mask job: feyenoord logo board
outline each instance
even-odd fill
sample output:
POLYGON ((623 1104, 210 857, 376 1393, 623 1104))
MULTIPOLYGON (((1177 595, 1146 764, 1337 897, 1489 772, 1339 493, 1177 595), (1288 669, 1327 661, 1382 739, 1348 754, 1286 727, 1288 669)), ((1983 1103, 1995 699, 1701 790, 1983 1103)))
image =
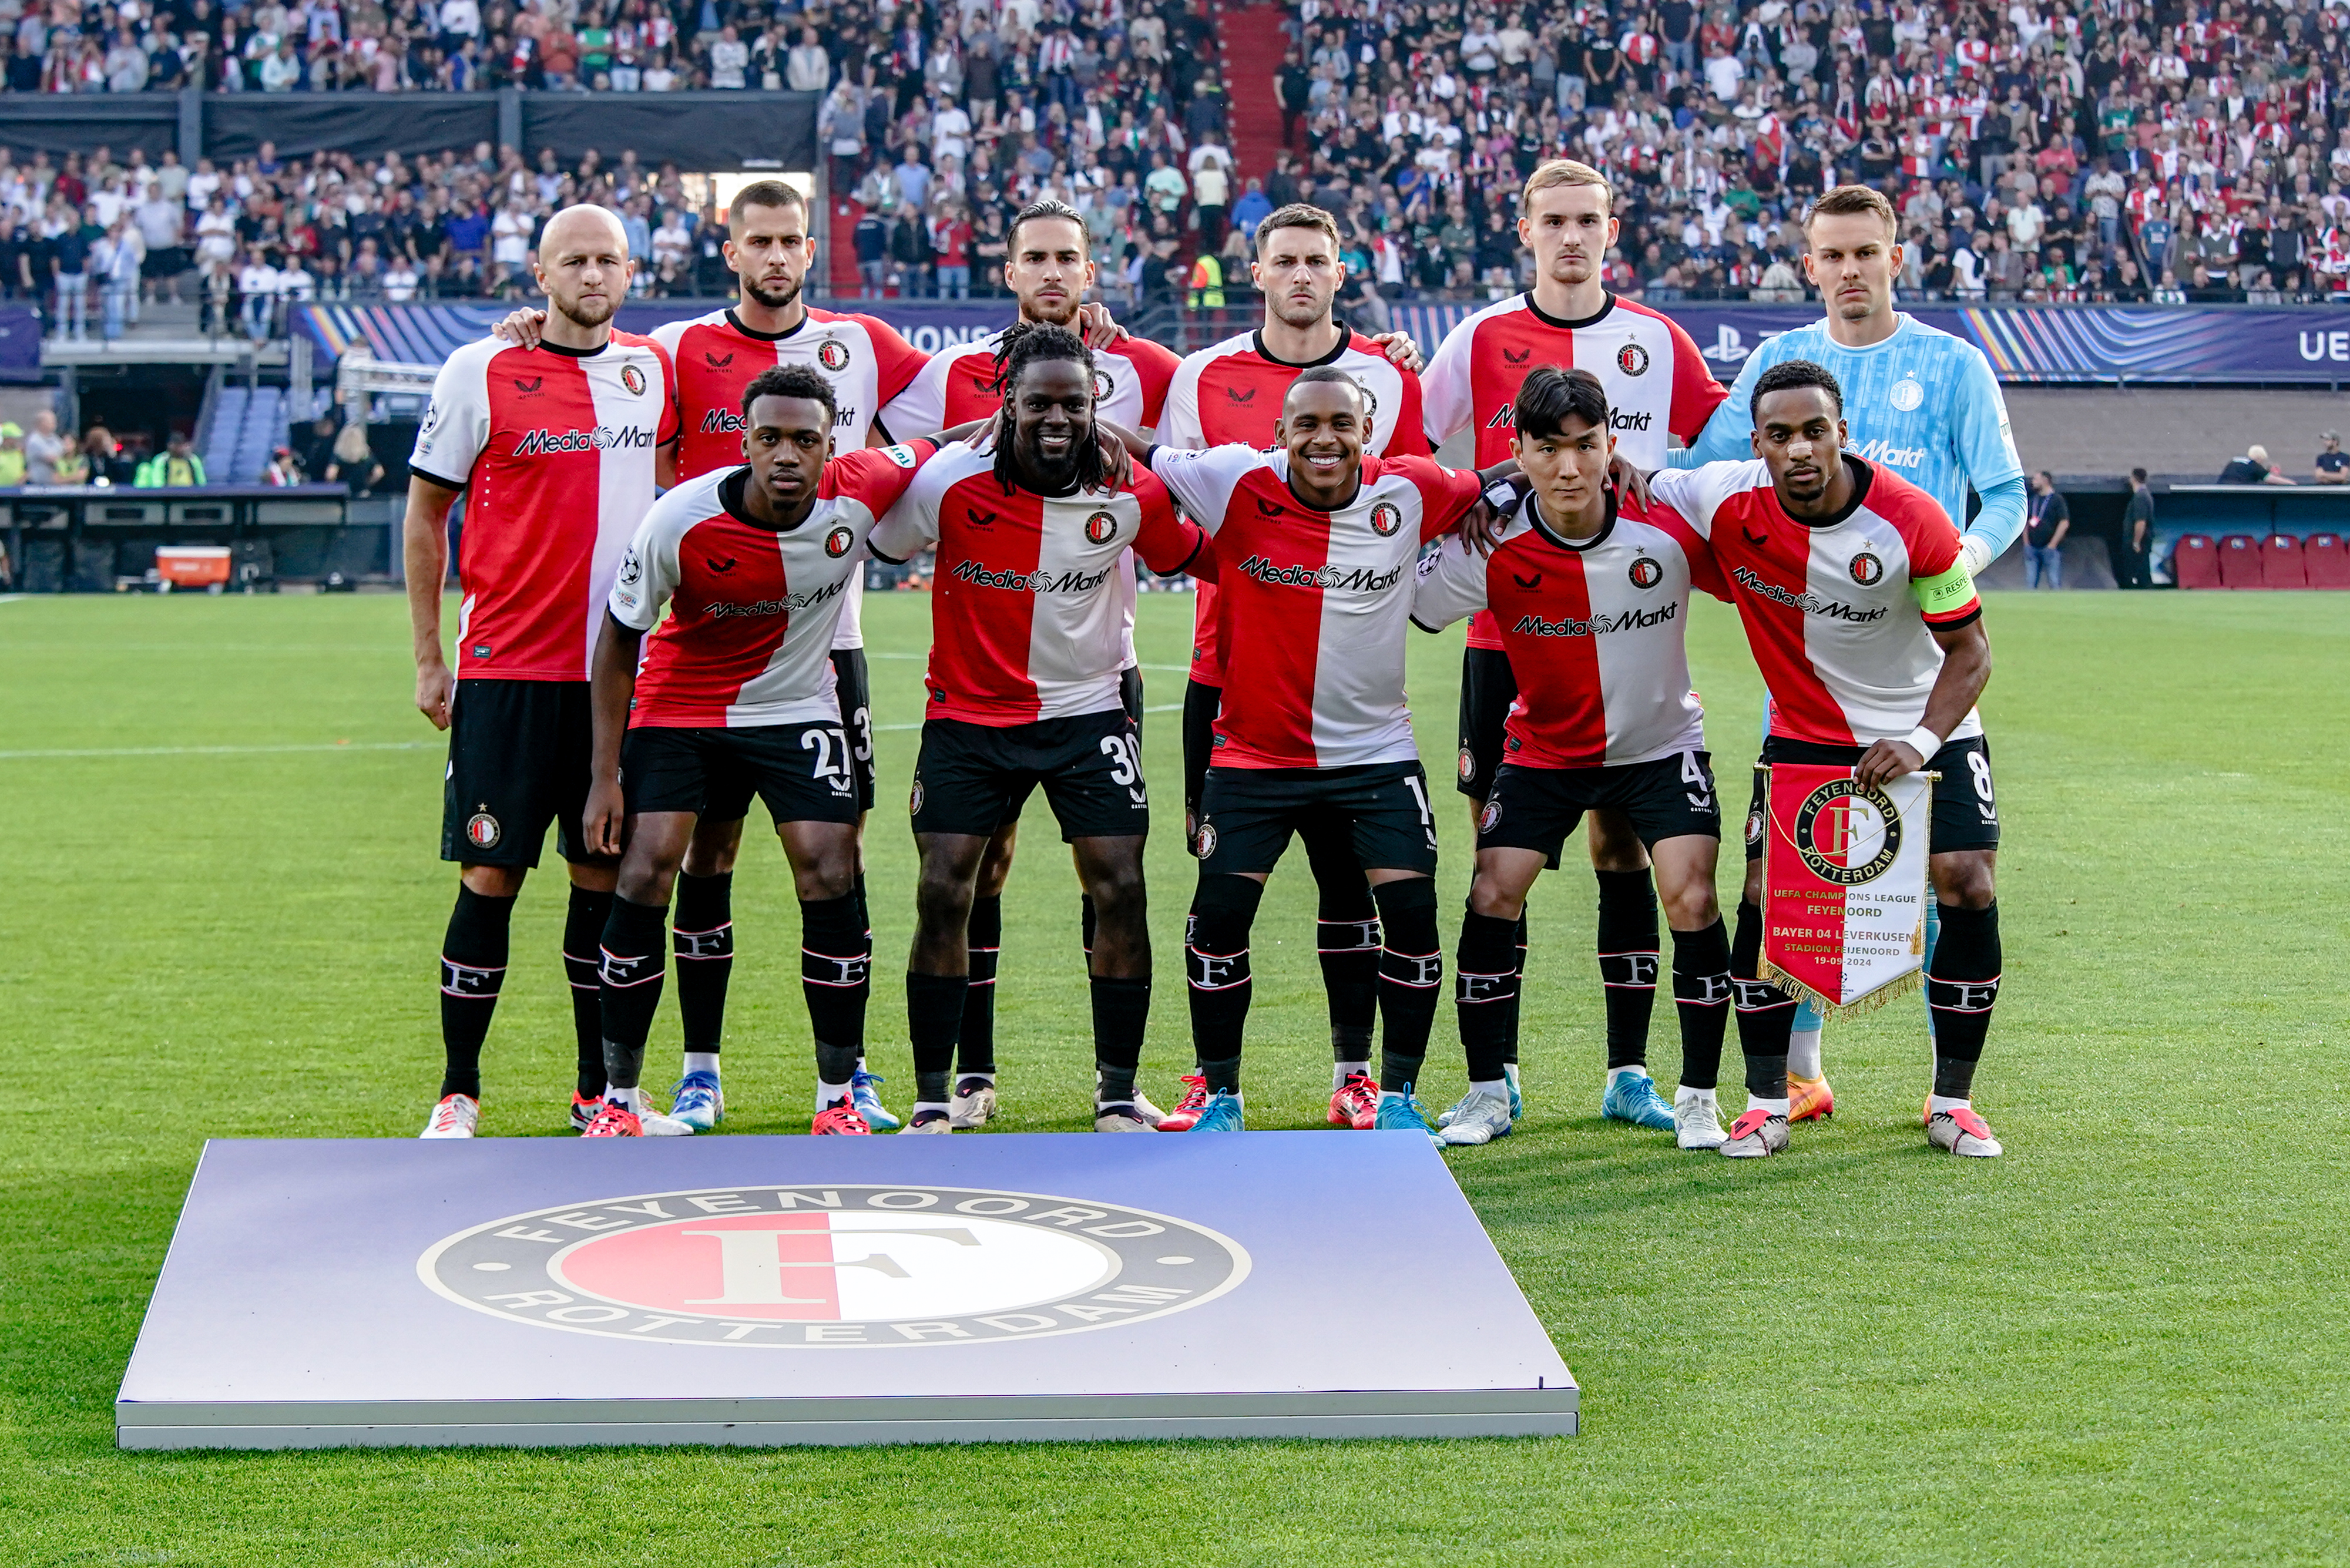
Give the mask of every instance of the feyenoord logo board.
POLYGON ((206 1147, 117 1404, 119 1442, 128 1449, 702 1442, 757 1445, 1210 1436, 1534 1436, 1576 1431, 1576 1386, 1438 1156, 1419 1138, 1263 1133, 1194 1139, 1004 1134, 942 1142, 733 1137, 608 1144, 538 1139, 213 1142, 206 1147), (1404 1332, 1370 1365, 1329 1324, 1357 1321, 1366 1300, 1404 1332), (1417 1266, 1397 1277, 1346 1242, 1371 1222, 1409 1241, 1417 1266))

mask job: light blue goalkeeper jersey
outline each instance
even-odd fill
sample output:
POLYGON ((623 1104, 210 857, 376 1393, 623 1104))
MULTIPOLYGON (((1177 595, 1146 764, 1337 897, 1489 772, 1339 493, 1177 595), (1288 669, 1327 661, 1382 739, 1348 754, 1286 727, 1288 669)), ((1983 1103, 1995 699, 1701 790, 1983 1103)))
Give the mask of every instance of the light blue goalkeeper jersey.
POLYGON ((1820 363, 1840 384, 1855 454, 1890 468, 1936 498, 1962 533, 1983 540, 1994 559, 2013 545, 2025 524, 2026 490, 2001 389, 1981 350, 1964 339, 1897 312, 1898 324, 1892 337, 1865 348, 1844 348, 1830 337, 1825 319, 1766 340, 1746 358, 1729 398, 1716 409, 1694 446, 1668 454, 1672 468, 1752 459, 1750 410, 1754 382, 1769 367, 1798 358, 1820 363), (1981 511, 1970 525, 1966 521, 1966 493, 1970 482, 1982 499, 1981 511))

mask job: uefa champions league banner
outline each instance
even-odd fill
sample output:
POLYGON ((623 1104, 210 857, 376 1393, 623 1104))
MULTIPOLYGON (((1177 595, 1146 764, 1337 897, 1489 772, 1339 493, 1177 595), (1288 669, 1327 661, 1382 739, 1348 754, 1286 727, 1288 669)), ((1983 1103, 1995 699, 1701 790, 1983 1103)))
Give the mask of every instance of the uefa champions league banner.
MULTIPOLYGON (((327 358, 333 361, 356 346, 381 362, 438 367, 461 345, 487 336, 492 327, 519 305, 511 301, 484 303, 317 304, 299 306, 291 313, 292 328, 304 334, 327 358)), ((826 307, 873 315, 896 328, 916 349, 931 354, 1001 329, 1011 323, 1014 313, 1012 300, 969 303, 885 300, 826 301, 826 307)), ((622 331, 645 335, 667 322, 701 317, 723 306, 719 300, 633 302, 621 307, 617 324, 622 331)))
POLYGON ((1934 774, 1914 772, 1877 789, 1864 789, 1846 767, 1780 763, 1766 768, 1762 973, 1791 992, 1831 1010, 1872 1009, 1918 985, 1924 962, 1926 877, 1934 774))
MULTIPOLYGON (((2006 382, 2257 382, 2329 385, 2350 379, 2350 312, 2328 306, 2149 308, 2106 306, 1901 306, 1922 322, 1970 340, 1983 350, 1998 378, 2006 382)), ((1763 340, 1820 319, 1817 305, 1761 305, 1653 300, 1648 303, 1676 320, 1695 340, 1718 379, 1727 385, 1763 340)), ((1393 322, 1429 349, 1478 305, 1392 306, 1393 322)))

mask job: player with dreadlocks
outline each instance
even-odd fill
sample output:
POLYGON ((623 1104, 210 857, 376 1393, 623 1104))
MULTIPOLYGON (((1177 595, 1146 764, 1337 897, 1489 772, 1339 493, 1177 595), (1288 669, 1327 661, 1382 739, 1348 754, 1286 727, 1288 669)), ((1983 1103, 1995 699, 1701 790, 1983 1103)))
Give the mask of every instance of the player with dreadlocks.
POLYGON ((1162 576, 1198 568, 1207 541, 1197 526, 1178 517, 1166 488, 1145 471, 1126 474, 1096 430, 1093 357, 1075 335, 1058 325, 1019 323, 1002 340, 999 432, 989 452, 955 441, 926 465, 869 539, 876 557, 901 562, 928 543, 937 546, 928 708, 909 805, 921 866, 906 987, 918 1097, 906 1131, 950 1133, 950 1083, 969 982, 968 920, 987 843, 1041 784, 1097 915, 1089 968, 1097 1064, 1097 1130, 1149 1131, 1152 1124, 1134 1091, 1149 1006, 1151 975, 1142 867, 1149 813, 1135 725, 1121 699, 1125 626, 1118 568, 1129 549, 1162 576))

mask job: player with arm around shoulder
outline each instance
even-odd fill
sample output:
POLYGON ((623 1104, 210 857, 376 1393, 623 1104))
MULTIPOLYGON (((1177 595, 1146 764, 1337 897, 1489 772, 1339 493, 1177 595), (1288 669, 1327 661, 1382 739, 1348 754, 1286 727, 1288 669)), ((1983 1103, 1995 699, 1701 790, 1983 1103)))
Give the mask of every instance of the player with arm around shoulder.
MULTIPOLYGON (((1974 704, 1991 672, 1991 649, 1956 527, 1929 494, 1849 452, 1837 379, 1819 364, 1789 360, 1757 378, 1752 401, 1754 460, 1651 475, 1651 491, 1707 540, 1773 699, 1761 762, 1846 764, 1869 787, 1927 767, 1939 774, 1929 829, 1929 874, 1943 929, 1925 965, 1935 1064, 1924 1120, 1932 1146, 1962 1156, 1997 1156, 2002 1148, 1971 1103, 1971 1085, 2000 988, 2001 948, 1993 878, 2000 826, 1988 745, 1974 704)), ((1721 1151, 1739 1158, 1774 1154, 1787 1147, 1787 1044, 1795 1002, 1761 976, 1762 868, 1769 805, 1759 778, 1747 825, 1748 872, 1733 937, 1731 970, 1749 1099, 1721 1151)))
POLYGON ((1680 1084, 1668 1106, 1642 1065, 1611 1069, 1607 1098, 1659 1101, 1681 1148, 1716 1148, 1724 1141, 1715 1093, 1731 995, 1729 943, 1713 888, 1721 816, 1684 646, 1691 587, 1721 595, 1708 547, 1671 507, 1621 494, 1607 482, 1615 445, 1606 389, 1590 372, 1544 368, 1528 374, 1513 400, 1513 452, 1531 487, 1489 556, 1455 539, 1422 559, 1414 593, 1412 621, 1430 632, 1486 612, 1520 679, 1491 790, 1479 815, 1476 867, 1457 951, 1455 996, 1471 1088, 1442 1123, 1445 1143, 1480 1145, 1510 1132, 1515 1112, 1503 1053, 1514 1035, 1523 970, 1517 934, 1528 890, 1588 811, 1616 810, 1647 850, 1674 943, 1673 988, 1683 1037, 1680 1084))
MULTIPOLYGON (((1160 443, 1185 450, 1235 443, 1262 451, 1274 443, 1288 389, 1307 369, 1334 369, 1351 376, 1365 398, 1363 446, 1372 457, 1428 455, 1417 355, 1408 341, 1353 332, 1334 312, 1347 274, 1335 218, 1316 206, 1292 202, 1266 215, 1256 230, 1250 274, 1265 298, 1260 327, 1192 353, 1182 361, 1169 388, 1160 443)), ((1317 953, 1326 996, 1333 1064, 1328 1123, 1367 1129, 1375 1119, 1378 1093, 1369 1057, 1378 1014, 1378 968, 1381 940, 1377 903, 1344 838, 1311 819, 1299 829, 1317 888, 1317 953)), ((1221 588, 1202 582, 1196 593, 1193 656, 1181 714, 1187 833, 1194 831, 1225 680, 1221 588)), ((1187 1129, 1205 1106, 1208 1091, 1203 1072, 1186 1075, 1187 1094, 1165 1126, 1187 1129)))
POLYGON ((593 668, 594 781, 585 815, 592 845, 621 857, 616 899, 602 939, 601 1011, 608 1086, 588 1137, 702 1131, 723 1112, 717 1052, 686 1057, 686 1075, 709 1098, 710 1122, 652 1115, 642 1105, 639 1085, 647 1037, 662 987, 664 925, 673 885, 710 802, 757 796, 766 804, 792 870, 802 918, 802 981, 816 1056, 816 1134, 869 1133, 851 1098, 861 1060, 870 954, 856 888, 858 803, 850 739, 839 715, 830 654, 835 626, 868 534, 937 449, 931 441, 832 455, 833 388, 816 370, 794 365, 763 370, 743 395, 744 465, 708 472, 669 492, 649 511, 613 586, 593 668))
MULTIPOLYGON (((1760 378, 1779 364, 1804 359, 1825 367, 1840 383, 1854 453, 1878 471, 1894 472, 1925 491, 1960 530, 1962 560, 1971 578, 1979 575, 2022 537, 2026 523, 2027 488, 1998 379, 1981 348, 1897 310, 1894 287, 1905 260, 1890 201, 1870 186, 1838 186, 1823 194, 1804 218, 1805 271, 1828 307, 1821 320, 1767 340, 1748 358, 1731 392, 1689 449, 1668 455, 1671 467, 1751 460, 1752 394, 1760 378), (1970 486, 1981 499, 1974 519, 1965 520, 1970 486)), ((1833 1113, 1835 1100, 1821 1062, 1821 1016, 1807 1002, 1798 1007, 1790 1065, 1794 1121, 1833 1113)), ((1929 956, 1939 937, 1939 910, 1929 903, 1926 940, 1929 956)))
POLYGON ((1059 822, 1097 917, 1089 970, 1096 1062, 1096 1130, 1148 1131, 1153 1124, 1134 1086, 1150 997, 1150 959, 1142 863, 1149 808, 1134 726, 1120 697, 1126 625, 1114 578, 1128 549, 1161 575, 1192 568, 1206 542, 1199 527, 1178 517, 1165 486, 1145 472, 1117 482, 1099 442, 1090 351, 1065 327, 1026 323, 1007 336, 1002 367, 1002 435, 990 452, 954 443, 936 457, 872 535, 875 556, 901 562, 928 543, 938 545, 927 713, 909 805, 922 869, 906 987, 918 1096, 907 1132, 951 1133, 950 1083, 969 983, 969 916, 988 844, 1040 786, 1059 822))
POLYGON ((1334 832, 1366 872, 1382 930, 1377 981, 1382 1055, 1374 1127, 1430 1135, 1414 1097, 1441 981, 1434 885, 1437 837, 1404 689, 1412 567, 1422 545, 1453 529, 1482 504, 1485 475, 1445 469, 1426 457, 1367 458, 1368 405, 1360 385, 1345 369, 1320 366, 1299 373, 1286 389, 1273 452, 1234 443, 1192 452, 1150 447, 1145 461, 1214 538, 1225 663, 1249 676, 1222 689, 1194 846, 1201 865, 1186 948, 1194 1049, 1209 1097, 1192 1132, 1242 1128, 1241 1056, 1252 992, 1249 937, 1266 879, 1292 837, 1310 826, 1334 832))

